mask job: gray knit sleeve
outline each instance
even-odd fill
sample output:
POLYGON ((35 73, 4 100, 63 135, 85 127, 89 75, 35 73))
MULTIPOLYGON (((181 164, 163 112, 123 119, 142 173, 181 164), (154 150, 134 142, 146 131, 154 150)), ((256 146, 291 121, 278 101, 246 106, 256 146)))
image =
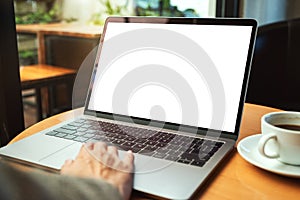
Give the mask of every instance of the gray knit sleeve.
POLYGON ((12 200, 10 199, 18 200, 36 200, 34 199, 43 200, 54 200, 58 199, 65 200, 95 200, 93 199, 102 200, 122 200, 121 196, 117 189, 110 184, 102 180, 91 179, 74 177, 43 172, 26 172, 15 169, 11 166, 5 163, 0 161, 0 200, 12 200))

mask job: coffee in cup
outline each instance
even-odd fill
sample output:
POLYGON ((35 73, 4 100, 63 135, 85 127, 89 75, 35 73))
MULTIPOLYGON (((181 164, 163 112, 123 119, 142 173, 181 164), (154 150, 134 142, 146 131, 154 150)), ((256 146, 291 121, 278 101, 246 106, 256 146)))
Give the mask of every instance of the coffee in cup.
POLYGON ((300 165, 300 112, 295 112, 286 111, 282 112, 275 112, 264 115, 261 119, 262 136, 259 141, 258 148, 260 154, 268 158, 277 159, 282 162, 287 164, 296 165, 300 165))

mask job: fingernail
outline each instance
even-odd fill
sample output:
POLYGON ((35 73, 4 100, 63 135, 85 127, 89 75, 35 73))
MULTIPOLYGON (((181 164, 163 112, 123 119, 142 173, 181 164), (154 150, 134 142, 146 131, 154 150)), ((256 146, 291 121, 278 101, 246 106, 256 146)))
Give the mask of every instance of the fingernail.
POLYGON ((129 150, 126 152, 132 154, 133 153, 132 150, 129 150))
POLYGON ((83 144, 84 147, 89 149, 93 149, 94 145, 94 143, 90 142, 83 144))

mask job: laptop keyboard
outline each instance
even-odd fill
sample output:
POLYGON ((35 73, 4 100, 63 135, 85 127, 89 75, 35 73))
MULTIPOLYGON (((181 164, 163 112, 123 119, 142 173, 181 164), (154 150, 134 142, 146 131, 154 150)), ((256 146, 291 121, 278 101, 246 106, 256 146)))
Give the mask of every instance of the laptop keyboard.
POLYGON ((124 151, 131 150, 135 153, 151 156, 156 158, 169 160, 201 167, 212 157, 224 143, 211 140, 179 135, 166 132, 157 131, 140 128, 117 124, 107 122, 83 119, 79 119, 68 124, 47 133, 46 135, 72 140, 84 143, 91 142, 101 141, 105 142, 109 145, 114 145, 119 149, 124 151))

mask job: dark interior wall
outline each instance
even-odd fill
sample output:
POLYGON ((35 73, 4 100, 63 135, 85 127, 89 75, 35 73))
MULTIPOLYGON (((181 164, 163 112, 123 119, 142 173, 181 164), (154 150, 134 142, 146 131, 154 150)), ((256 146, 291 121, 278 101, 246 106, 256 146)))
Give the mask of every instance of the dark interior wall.
POLYGON ((79 70, 80 66, 86 57, 93 49, 93 48, 97 46, 100 38, 85 38, 65 36, 60 36, 48 35, 45 37, 46 51, 47 52, 46 59, 47 64, 49 64, 79 70))
POLYGON ((256 18, 260 25, 281 21, 289 19, 299 18, 300 16, 300 1, 298 0, 241 0, 241 16, 244 17, 256 18))
POLYGON ((17 46, 16 35, 16 31, 14 15, 13 0, 2 0, 0 3, 0 67, 0 146, 4 145, 24 129, 24 122, 22 101, 21 94, 21 87, 19 73, 19 67, 17 46))
MULTIPOLYGON (((48 35, 45 37, 46 51, 46 63, 51 65, 74 69, 81 72, 85 72, 84 76, 89 78, 91 74, 91 70, 93 66, 94 62, 96 56, 94 51, 98 44, 100 38, 94 38, 74 37, 66 36, 48 35), (89 60, 89 63, 86 62, 89 60)), ((84 101, 87 93, 88 85, 86 80, 78 79, 81 80, 80 84, 77 80, 77 85, 72 88, 66 88, 66 85, 59 85, 54 88, 55 92, 54 105, 53 105, 56 109, 55 114, 65 110, 68 110, 75 107, 79 107, 84 105, 84 101), (68 91, 73 89, 73 98, 72 102, 66 101, 63 97, 67 94, 72 94, 72 91, 68 91)), ((72 85, 75 83, 73 81, 72 85)))
POLYGON ((300 96, 299 92, 300 81, 299 77, 300 73, 300 62, 299 58, 300 42, 300 19, 292 19, 294 20, 289 20, 266 25, 259 27, 255 46, 253 59, 249 82, 246 101, 252 103, 260 104, 278 108, 285 110, 289 110, 300 111, 300 96))
POLYGON ((241 10, 242 14, 242 17, 249 18, 255 18, 258 22, 259 25, 261 25, 278 21, 286 20, 287 4, 288 1, 284 0, 242 0, 242 6, 241 10))
POLYGON ((288 12, 286 14, 287 19, 289 19, 300 18, 300 1, 298 0, 288 0, 287 3, 288 1, 287 7, 286 7, 288 12))

